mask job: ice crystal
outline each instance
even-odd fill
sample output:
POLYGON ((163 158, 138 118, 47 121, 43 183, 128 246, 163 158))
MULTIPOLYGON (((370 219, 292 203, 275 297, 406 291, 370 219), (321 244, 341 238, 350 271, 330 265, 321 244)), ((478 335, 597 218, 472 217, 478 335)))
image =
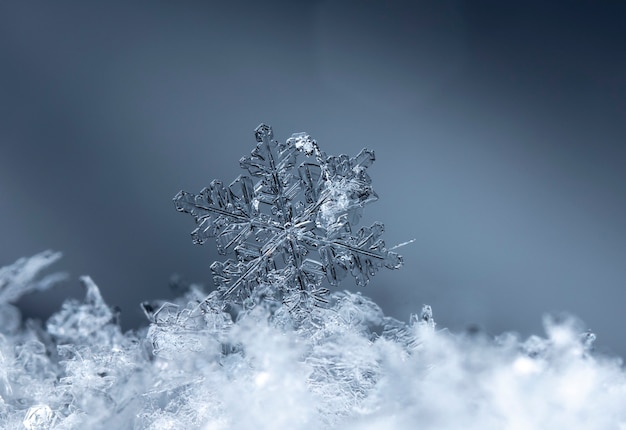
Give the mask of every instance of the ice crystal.
POLYGON ((0 268, 0 305, 13 302, 17 300, 22 296, 33 291, 42 291, 48 289, 60 280, 65 279, 66 275, 62 273, 57 273, 47 276, 40 280, 36 280, 39 273, 62 257, 60 252, 45 251, 28 258, 21 258, 12 265, 6 267, 0 268))
POLYGON ((375 160, 374 152, 365 148, 355 156, 328 156, 318 148, 317 142, 305 133, 294 133, 284 144, 275 140, 271 127, 261 124, 255 131, 257 144, 251 155, 241 158, 239 165, 251 175, 240 175, 228 187, 216 179, 197 195, 181 190, 174 199, 177 211, 191 213, 198 226, 192 233, 194 243, 201 244, 214 236, 219 254, 235 256, 223 262, 217 261, 210 266, 220 295, 245 303, 261 295, 282 301, 292 310, 303 309, 327 300, 328 290, 321 287, 324 278, 334 287, 350 272, 358 285, 364 286, 380 267, 399 268, 402 264, 401 256, 386 249, 381 237, 384 230, 383 224, 377 223, 353 232, 354 226, 358 223, 363 206, 378 199, 366 170, 375 160), (297 160, 302 154, 304 161, 297 160))
POLYGON ((112 323, 114 319, 114 313, 105 303, 96 285, 89 276, 81 277, 81 281, 86 291, 86 296, 83 304, 75 300, 69 300, 64 303, 62 309, 51 317, 48 321, 47 326, 48 332, 57 338, 65 340, 69 342, 77 342, 89 337, 96 337, 102 334, 106 326, 115 327, 112 323))
POLYGON ((21 258, 12 265, 0 268, 0 333, 12 333, 17 329, 20 323, 21 316, 19 310, 11 304, 24 295, 34 291, 42 291, 47 289, 66 278, 66 274, 62 273, 51 274, 39 279, 39 274, 61 257, 61 253, 49 251, 45 251, 28 258, 21 258))

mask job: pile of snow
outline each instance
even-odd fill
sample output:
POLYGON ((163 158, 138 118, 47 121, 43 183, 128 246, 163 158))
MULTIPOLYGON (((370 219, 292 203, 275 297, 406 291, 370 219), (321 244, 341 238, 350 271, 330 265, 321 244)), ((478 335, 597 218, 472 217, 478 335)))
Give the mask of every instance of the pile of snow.
POLYGON ((406 323, 385 316, 379 307, 368 298, 348 292, 333 293, 328 307, 316 307, 307 315, 294 315, 280 303, 261 301, 249 309, 241 309, 193 286, 174 303, 144 303, 150 326, 138 331, 121 333, 115 312, 104 303, 97 287, 87 276, 82 281, 87 293, 84 301, 69 300, 44 325, 31 321, 22 324, 18 310, 11 304, 22 294, 50 286, 57 276, 37 280, 38 272, 57 259, 59 254, 46 252, 0 270, 0 428, 7 429, 309 429, 337 428, 352 429, 626 429, 626 376, 619 359, 597 356, 591 349, 594 337, 575 318, 545 318, 545 335, 522 339, 510 333, 493 339, 482 335, 456 334, 437 329, 428 305, 406 323))

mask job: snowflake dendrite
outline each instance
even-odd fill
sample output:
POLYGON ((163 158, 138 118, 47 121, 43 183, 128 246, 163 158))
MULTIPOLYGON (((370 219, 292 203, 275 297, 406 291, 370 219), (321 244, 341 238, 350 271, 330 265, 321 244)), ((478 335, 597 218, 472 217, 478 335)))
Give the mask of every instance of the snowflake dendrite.
POLYGON ((329 291, 321 286, 325 278, 334 287, 350 272, 358 285, 364 286, 380 267, 395 269, 403 265, 401 256, 386 249, 381 237, 384 230, 383 224, 377 223, 354 232, 352 227, 358 223, 363 206, 378 199, 366 170, 375 160, 374 152, 363 148, 356 157, 328 156, 318 148, 317 142, 305 133, 294 133, 284 144, 275 140, 271 126, 260 124, 255 131, 257 144, 251 155, 241 158, 240 165, 249 175, 240 175, 228 186, 215 179, 197 195, 181 190, 174 198, 176 210, 192 214, 198 226, 192 233, 193 243, 202 244, 209 238, 216 238, 218 253, 231 256, 225 261, 215 261, 211 267, 218 294, 243 304, 264 297, 280 300, 291 309, 305 309, 324 301, 329 291), (299 163, 301 155, 306 159, 299 163))

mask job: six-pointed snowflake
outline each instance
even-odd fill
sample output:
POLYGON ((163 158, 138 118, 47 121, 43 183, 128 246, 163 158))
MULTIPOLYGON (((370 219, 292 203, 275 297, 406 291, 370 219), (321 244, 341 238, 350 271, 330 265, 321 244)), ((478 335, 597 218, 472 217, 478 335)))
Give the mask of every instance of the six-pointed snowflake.
POLYGON ((360 286, 364 286, 380 267, 399 268, 402 264, 402 256, 387 250, 381 238, 384 228, 380 222, 353 232, 352 227, 357 224, 363 205, 378 199, 366 170, 375 160, 374 152, 364 148, 356 157, 326 155, 306 133, 295 133, 284 144, 274 140, 271 127, 261 124, 255 131, 257 144, 251 155, 241 158, 240 164, 251 176, 241 175, 227 186, 215 179, 197 195, 183 191, 179 192, 174 199, 177 210, 192 214, 198 226, 192 233, 193 243, 202 244, 209 238, 215 237, 219 254, 234 256, 223 262, 217 261, 210 265, 218 292, 224 297, 241 303, 266 297, 280 300, 291 309, 304 309, 324 301, 328 290, 320 287, 324 279, 336 286, 349 272, 360 286), (298 164, 298 156, 306 159, 298 164))

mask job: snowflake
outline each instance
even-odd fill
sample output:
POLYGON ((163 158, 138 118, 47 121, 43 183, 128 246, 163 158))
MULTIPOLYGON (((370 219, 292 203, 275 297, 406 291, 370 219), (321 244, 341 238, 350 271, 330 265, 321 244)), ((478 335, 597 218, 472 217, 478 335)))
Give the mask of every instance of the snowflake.
POLYGON ((217 261, 210 265, 218 293, 241 304, 253 303, 262 298, 280 300, 291 309, 303 309, 326 302, 328 289, 320 287, 325 279, 335 287, 349 272, 360 286, 364 286, 380 267, 395 269, 403 265, 401 256, 386 249, 381 237, 384 230, 383 224, 377 223, 353 233, 353 226, 358 223, 363 206, 378 199, 366 170, 375 160, 374 152, 363 148, 355 157, 326 155, 307 133, 295 133, 284 144, 274 140, 271 127, 261 123, 255 130, 257 144, 251 155, 241 158, 240 164, 251 176, 241 175, 227 186, 215 179, 197 195, 182 191, 174 197, 177 211, 191 213, 198 226, 192 233, 193 243, 202 244, 209 238, 215 238, 219 254, 234 256, 224 261, 217 261), (298 164, 298 156, 304 156, 305 160, 298 164))

